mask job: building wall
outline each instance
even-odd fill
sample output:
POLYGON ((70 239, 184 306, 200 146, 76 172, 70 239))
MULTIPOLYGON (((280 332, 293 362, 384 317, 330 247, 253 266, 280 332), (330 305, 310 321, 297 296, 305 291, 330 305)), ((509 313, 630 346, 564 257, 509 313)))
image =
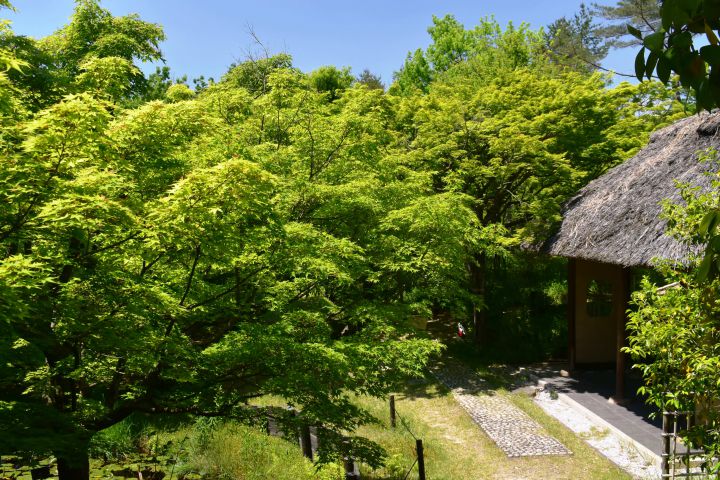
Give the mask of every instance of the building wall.
POLYGON ((577 259, 575 275, 576 286, 575 291, 575 361, 579 364, 591 364, 612 363, 616 362, 617 354, 617 328, 619 316, 624 318, 625 298, 622 267, 614 265, 585 260, 577 259))

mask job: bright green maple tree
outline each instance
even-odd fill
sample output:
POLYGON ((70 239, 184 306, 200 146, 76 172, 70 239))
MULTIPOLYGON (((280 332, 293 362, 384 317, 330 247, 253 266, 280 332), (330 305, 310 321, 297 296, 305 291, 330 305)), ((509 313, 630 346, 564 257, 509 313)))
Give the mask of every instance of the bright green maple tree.
MULTIPOLYGON (((99 0, 77 0, 74 14, 69 23, 49 36, 38 39, 16 34, 9 28, 0 29, 0 48, 11 51, 14 57, 26 64, 22 71, 7 72, 14 85, 19 89, 27 107, 35 111, 58 101, 65 95, 81 91, 82 87, 78 86, 78 77, 84 72, 111 72, 125 65, 133 66, 134 62, 162 60, 162 54, 158 45, 166 38, 161 26, 141 20, 137 15, 116 17, 101 6, 99 0), (110 68, 109 62, 113 62, 114 68, 110 68)), ((151 86, 143 74, 133 67, 125 88, 128 97, 144 96, 151 86)), ((101 79, 103 75, 96 75, 95 79, 101 79)))
MULTIPOLYGON (((136 413, 177 414, 239 418, 264 414, 246 406, 249 399, 270 393, 302 409, 302 420, 320 427, 325 460, 346 452, 377 466, 383 452, 361 437, 342 443, 342 436, 371 418, 350 402, 350 394, 384 395, 409 375, 420 375, 439 344, 415 337, 408 321, 412 315, 428 315, 431 305, 461 295, 465 260, 481 243, 467 195, 433 192, 430 175, 410 169, 390 153, 392 108, 382 91, 340 84, 329 94, 310 77, 281 65, 263 75, 261 95, 237 85, 232 74, 200 95, 168 93, 167 102, 154 101, 125 111, 116 104, 132 94, 136 71, 124 53, 110 49, 101 56, 80 54, 66 58, 62 37, 48 43, 59 64, 68 65, 69 94, 34 114, 27 113, 8 126, 0 172, 0 312, 4 327, 0 336, 0 451, 56 455, 61 478, 87 478, 87 450, 94 434, 136 413)), ((114 26, 118 22, 94 11, 95 2, 82 2, 70 25, 78 30, 85 22, 114 26)), ((30 101, 21 88, 5 83, 3 93, 10 99, 30 101)))

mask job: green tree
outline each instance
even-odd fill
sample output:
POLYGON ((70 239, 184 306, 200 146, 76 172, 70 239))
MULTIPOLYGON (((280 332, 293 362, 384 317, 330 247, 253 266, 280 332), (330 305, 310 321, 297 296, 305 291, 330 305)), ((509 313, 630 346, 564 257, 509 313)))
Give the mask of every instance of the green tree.
POLYGON ((235 64, 231 65, 227 73, 222 77, 221 81, 231 84, 237 87, 241 87, 256 95, 266 93, 268 79, 271 73, 277 70, 292 68, 292 56, 283 53, 263 58, 249 58, 245 61, 239 64, 235 64))
POLYGON ((426 49, 426 54, 429 61, 433 66, 434 70, 441 72, 448 70, 451 66, 460 62, 467 60, 471 55, 475 54, 478 46, 478 38, 475 32, 469 31, 451 15, 447 15, 442 18, 433 16, 432 20, 433 24, 427 30, 432 40, 431 45, 426 49))
POLYGON ((115 110, 100 78, 87 77, 93 88, 47 107, 20 126, 20 145, 4 144, 8 160, 0 165, 0 317, 5 324, 0 337, 0 451, 56 455, 61 478, 88 478, 87 449, 94 434, 137 412, 245 418, 263 414, 245 406, 247 399, 271 393, 302 409, 302 420, 320 426, 326 460, 347 453, 377 466, 383 453, 361 437, 344 444, 340 435, 372 419, 350 402, 350 394, 384 395, 408 375, 419 375, 439 344, 415 336, 408 320, 413 315, 429 315, 432 306, 462 296, 466 260, 481 243, 470 198, 458 192, 434 193, 428 172, 411 170, 392 154, 393 107, 382 91, 352 86, 333 102, 310 86, 308 77, 292 69, 277 69, 267 76, 265 93, 251 93, 230 76, 188 100, 174 97, 175 103, 149 102, 135 109, 115 110))
POLYGON ((131 78, 140 74, 136 67, 129 61, 120 57, 102 57, 104 58, 91 57, 79 66, 81 70, 76 77, 73 83, 74 90, 94 92, 97 96, 104 96, 113 101, 119 101, 126 96, 130 88, 130 82, 131 78))
POLYGON ((38 40, 15 35, 7 29, 0 37, 0 46, 9 49, 20 59, 28 63, 28 68, 21 73, 9 75, 14 85, 24 91, 30 105, 36 110, 58 101, 64 94, 71 93, 77 84, 77 78, 93 60, 114 57, 123 59, 133 66, 132 73, 127 79, 126 96, 141 95, 147 89, 147 80, 132 62, 158 60, 163 57, 158 44, 166 38, 159 25, 142 21, 137 15, 113 17, 109 11, 101 7, 98 0, 78 0, 70 23, 49 36, 38 40))
POLYGON ((393 77, 394 81, 391 91, 395 90, 404 93, 412 93, 413 90, 418 90, 426 93, 433 78, 433 72, 422 50, 418 49, 413 53, 408 53, 403 66, 398 72, 395 72, 393 77))
POLYGON ((336 100, 342 92, 351 86, 355 79, 352 75, 349 67, 339 69, 334 66, 323 66, 314 71, 309 74, 308 79, 309 83, 316 91, 327 94, 330 101, 336 100))
POLYGON ((473 197, 473 208, 485 240, 484 247, 468 265, 473 274, 469 288, 476 296, 474 302, 479 308, 483 302, 492 308, 480 308, 473 320, 495 331, 508 331, 500 314, 491 313, 511 310, 506 306, 491 304, 495 299, 510 298, 495 289, 490 296, 486 295, 488 285, 498 285, 491 281, 495 264, 501 265, 498 269, 524 268, 519 264, 511 268, 517 245, 546 237, 560 217, 560 207, 577 189, 635 152, 644 144, 650 131, 673 118, 673 105, 680 116, 673 96, 658 84, 633 86, 626 83, 607 90, 607 78, 599 74, 588 77, 576 71, 555 76, 539 71, 492 65, 497 73, 489 80, 484 68, 474 75, 474 69, 457 67, 450 79, 439 79, 424 98, 410 97, 400 102, 400 127, 406 136, 402 141, 406 145, 408 162, 419 162, 413 168, 433 171, 433 187, 440 192, 448 191, 461 192, 473 197), (491 321, 485 322, 485 314, 497 316, 491 321))
POLYGON ((394 84, 389 91, 405 94, 410 94, 415 91, 428 92, 431 82, 436 80, 452 83, 455 78, 461 80, 470 76, 486 76, 488 83, 496 75, 507 69, 530 67, 534 65, 549 67, 546 61, 546 37, 542 31, 532 31, 526 23, 516 27, 510 22, 503 30, 493 17, 484 19, 473 30, 468 30, 453 17, 449 15, 442 18, 433 17, 433 25, 427 29, 433 41, 426 51, 419 49, 408 55, 403 66, 394 76, 394 84))
POLYGON ((182 83, 177 83, 170 86, 166 93, 166 98, 172 102, 176 102, 191 99, 196 93, 186 85, 182 83))
MULTIPOLYGON (((526 307, 532 304, 545 309, 558 299, 552 292, 562 281, 558 270, 545 262, 532 262, 519 251, 519 245, 545 238, 559 219, 560 206, 583 185, 642 148, 652 130, 684 114, 672 91, 655 82, 636 86, 625 83, 609 89, 609 77, 565 68, 548 51, 548 37, 542 30, 532 31, 527 25, 500 27, 492 18, 469 30, 448 17, 434 20, 434 42, 428 50, 445 70, 435 70, 429 54, 418 49, 411 60, 423 59, 428 83, 415 85, 407 62, 389 93, 403 93, 397 101, 398 146, 408 151, 403 156, 413 169, 432 172, 433 188, 439 192, 454 191, 470 195, 484 242, 474 258, 468 260, 469 279, 467 304, 454 306, 458 315, 469 315, 485 343, 496 331, 495 344, 506 341, 509 332, 517 332, 512 341, 534 342, 531 319, 546 314, 526 307), (528 278, 542 278, 541 284, 522 286, 523 297, 518 294, 519 283, 528 278), (547 294, 537 292, 547 287, 547 294)), ((576 25, 590 35, 592 25, 579 17, 576 25)), ((559 332, 558 325, 550 325, 550 329, 559 332)))

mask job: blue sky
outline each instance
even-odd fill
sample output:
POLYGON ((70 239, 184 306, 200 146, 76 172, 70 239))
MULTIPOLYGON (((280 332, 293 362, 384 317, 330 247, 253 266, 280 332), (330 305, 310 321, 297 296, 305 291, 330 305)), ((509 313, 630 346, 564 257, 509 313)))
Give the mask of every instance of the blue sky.
MULTIPOLYGON (((295 65, 306 72, 323 65, 350 66, 356 75, 366 68, 380 75, 385 83, 390 83, 393 72, 400 67, 408 51, 426 47, 430 41, 426 31, 433 14, 440 16, 450 13, 469 28, 485 16, 494 15, 501 24, 526 21, 535 28, 546 25, 564 15, 569 16, 577 11, 582 0, 523 0, 375 1, 349 2, 321 0, 266 0, 262 1, 222 0, 103 0, 102 5, 116 15, 138 13, 144 20, 162 24, 168 37, 162 46, 166 61, 176 76, 186 74, 190 79, 202 75, 219 78, 232 62, 243 58, 253 45, 247 30, 250 26, 273 52, 286 51, 293 56, 295 65)), ((37 37, 48 35, 67 21, 74 7, 73 0, 13 0, 17 13, 6 13, 17 33, 37 37)), ((605 67, 631 73, 634 52, 613 52, 604 63, 605 67)), ((613 4, 613 0, 600 0, 601 4, 613 4)))

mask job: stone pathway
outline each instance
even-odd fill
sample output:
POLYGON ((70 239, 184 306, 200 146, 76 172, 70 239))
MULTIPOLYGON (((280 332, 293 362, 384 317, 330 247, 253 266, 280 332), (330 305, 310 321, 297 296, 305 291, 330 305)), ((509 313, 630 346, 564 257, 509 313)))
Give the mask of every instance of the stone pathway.
POLYGON ((455 399, 469 414, 474 420, 508 457, 555 455, 568 455, 572 453, 563 445, 544 430, 538 423, 517 407, 505 396, 495 394, 487 385, 483 379, 466 367, 456 363, 445 363, 436 368, 433 373, 444 384, 451 389, 455 399))

